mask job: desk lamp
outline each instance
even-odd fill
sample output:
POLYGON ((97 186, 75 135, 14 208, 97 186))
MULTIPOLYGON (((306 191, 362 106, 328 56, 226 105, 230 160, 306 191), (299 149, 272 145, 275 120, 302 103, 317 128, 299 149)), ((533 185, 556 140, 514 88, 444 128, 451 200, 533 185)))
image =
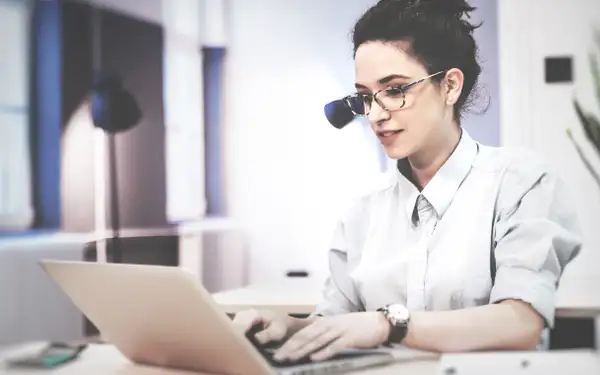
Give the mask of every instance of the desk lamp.
POLYGON ((117 160, 115 140, 117 134, 128 131, 137 125, 142 118, 142 114, 138 104, 131 93, 124 88, 121 79, 117 74, 106 72, 100 72, 95 76, 91 104, 91 112, 94 126, 103 130, 107 136, 108 144, 109 181, 112 240, 112 263, 122 263, 122 250, 120 242, 120 222, 117 173, 117 160))

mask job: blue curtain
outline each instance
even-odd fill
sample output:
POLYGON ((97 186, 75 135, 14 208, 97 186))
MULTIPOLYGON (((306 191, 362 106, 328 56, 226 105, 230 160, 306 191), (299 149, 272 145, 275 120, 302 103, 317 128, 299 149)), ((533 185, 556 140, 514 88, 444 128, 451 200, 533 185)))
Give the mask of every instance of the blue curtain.
POLYGON ((33 23, 32 27, 33 35, 32 75, 33 79, 32 133, 32 154, 34 177, 34 206, 36 210, 36 228, 59 229, 61 225, 60 200, 60 150, 62 117, 62 0, 51 1, 36 1, 34 6, 33 23))
POLYGON ((225 53, 225 48, 221 47, 205 47, 203 53, 204 110, 205 152, 205 189, 207 204, 207 208, 206 212, 207 216, 223 216, 226 214, 223 190, 222 151, 222 132, 223 122, 222 118, 223 100, 223 73, 225 53))

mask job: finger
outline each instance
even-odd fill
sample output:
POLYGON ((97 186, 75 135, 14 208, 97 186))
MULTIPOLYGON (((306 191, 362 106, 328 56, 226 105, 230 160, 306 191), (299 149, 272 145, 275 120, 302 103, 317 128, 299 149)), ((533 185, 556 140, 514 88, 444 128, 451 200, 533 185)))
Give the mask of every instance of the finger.
POLYGON ((270 324, 263 330, 257 333, 255 337, 259 343, 264 344, 274 341, 279 341, 283 340, 287 332, 287 327, 280 322, 275 322, 270 324))
POLYGON ((289 354, 288 357, 291 360, 297 360, 307 356, 314 352, 319 350, 325 347, 341 337, 342 333, 341 331, 334 328, 330 328, 330 329, 324 332, 313 340, 312 341, 308 341, 302 346, 295 351, 289 354))
POLYGON ((342 336, 332 342, 324 348, 310 355, 310 359, 313 361, 320 361, 324 360, 329 359, 338 354, 349 347, 346 339, 342 336))
POLYGON ((288 339, 274 355, 274 359, 280 361, 287 359, 291 354, 296 352, 309 343, 315 340, 329 329, 328 325, 314 323, 302 329, 288 339))
POLYGON ((232 322, 235 328, 245 333, 249 330, 256 324, 261 323, 263 320, 261 315, 258 311, 254 310, 245 310, 236 314, 232 322))

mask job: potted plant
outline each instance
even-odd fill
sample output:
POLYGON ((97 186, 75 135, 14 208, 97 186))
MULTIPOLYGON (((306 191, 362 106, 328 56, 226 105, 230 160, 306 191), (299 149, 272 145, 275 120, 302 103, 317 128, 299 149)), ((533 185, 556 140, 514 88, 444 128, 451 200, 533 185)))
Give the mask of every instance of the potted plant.
MULTIPOLYGON (((584 110, 578 100, 574 97, 573 103, 576 113, 581 123, 587 140, 591 143, 597 154, 600 158, 600 119, 594 115, 584 110)), ((600 107, 600 65, 597 57, 595 53, 590 53, 588 58, 593 79, 594 87, 597 101, 600 107)), ((593 167, 590 161, 583 151, 581 147, 575 139, 570 129, 567 129, 567 135, 574 145, 579 155, 586 167, 594 178, 600 187, 600 175, 593 167)), ((600 30, 596 30, 594 34, 594 43, 600 53, 600 30)))

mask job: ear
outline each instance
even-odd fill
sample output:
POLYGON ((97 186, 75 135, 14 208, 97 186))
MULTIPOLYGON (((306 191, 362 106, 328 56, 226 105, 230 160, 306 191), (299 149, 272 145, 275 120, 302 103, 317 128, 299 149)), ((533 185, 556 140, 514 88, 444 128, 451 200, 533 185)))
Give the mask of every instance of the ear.
POLYGON ((446 103, 452 107, 458 100, 461 94, 463 86, 464 80, 464 74, 460 69, 452 68, 446 72, 445 82, 446 82, 445 89, 446 87, 446 103))

